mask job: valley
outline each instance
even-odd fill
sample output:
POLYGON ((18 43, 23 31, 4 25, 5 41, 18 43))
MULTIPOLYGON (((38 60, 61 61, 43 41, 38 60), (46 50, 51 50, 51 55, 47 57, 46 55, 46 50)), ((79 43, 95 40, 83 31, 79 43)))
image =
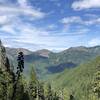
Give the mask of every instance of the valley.
POLYGON ((57 53, 55 53, 45 49, 34 52, 30 51, 26 49, 18 48, 19 49, 11 48, 5 48, 1 43, 0 48, 0 85, 0 92, 2 100, 80 100, 81 97, 81 100, 99 100, 99 87, 100 61, 100 46, 90 47, 78 47, 70 48, 61 52, 57 53), (19 70, 20 68, 20 64, 18 62, 18 53, 23 51, 24 55, 24 60, 25 66, 22 68, 25 70, 19 70), (6 93, 6 97, 4 99, 3 95, 4 91, 6 93))

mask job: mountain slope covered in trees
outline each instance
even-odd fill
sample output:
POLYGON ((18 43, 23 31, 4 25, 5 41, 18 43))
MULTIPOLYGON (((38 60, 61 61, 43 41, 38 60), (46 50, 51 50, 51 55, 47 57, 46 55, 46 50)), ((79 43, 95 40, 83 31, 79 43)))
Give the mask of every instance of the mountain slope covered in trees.
MULTIPOLYGON (((17 68, 15 71, 12 68, 6 55, 6 50, 5 50, 0 41, 0 99, 3 100, 99 100, 100 98, 100 56, 95 59, 79 66, 71 68, 72 69, 67 69, 62 72, 58 73, 55 75, 52 74, 53 77, 48 80, 50 81, 40 81, 39 79, 38 81, 36 69, 35 71, 34 68, 30 66, 31 72, 29 75, 29 80, 27 80, 25 76, 23 76, 24 69, 23 62, 23 53, 21 52, 16 55, 17 61, 16 66, 13 66, 17 68), (22 69, 23 67, 23 71, 22 69)), ((44 60, 47 58, 37 58, 37 53, 35 58, 34 59, 44 60)), ((34 58, 30 58, 32 59, 34 58)), ((26 55, 25 56, 26 58, 26 55)), ((57 66, 56 67, 57 69, 57 66)))
POLYGON ((41 82, 37 79, 36 73, 33 67, 31 68, 31 72, 29 76, 30 78, 30 79, 28 82, 26 79, 23 75, 24 63, 23 52, 19 52, 17 58, 17 63, 18 65, 14 67, 17 67, 17 69, 15 73, 13 69, 10 69, 11 65, 10 67, 9 60, 6 55, 6 51, 4 47, 2 45, 0 40, 0 100, 60 100, 61 97, 60 96, 56 91, 57 90, 53 90, 50 84, 46 84, 41 82))
POLYGON ((28 66, 33 65, 37 72, 39 78, 46 78, 42 76, 47 76, 52 74, 56 74, 62 72, 67 68, 67 69, 72 68, 73 68, 80 65, 82 63, 84 63, 91 60, 95 58, 95 57, 100 55, 100 46, 90 47, 85 47, 79 46, 81 47, 73 47, 58 53, 54 53, 48 50, 45 50, 45 49, 34 52, 28 51, 30 50, 18 49, 6 48, 7 50, 7 55, 10 57, 8 58, 12 60, 14 59, 13 64, 16 64, 16 57, 18 50, 22 50, 24 52, 25 56, 25 72, 24 72, 26 76, 29 75, 30 71, 30 67, 28 66))
MULTIPOLYGON (((98 100, 94 95, 98 96, 97 95, 96 92, 93 92, 95 88, 96 89, 98 87, 99 89, 100 85, 99 86, 98 84, 96 88, 93 87, 95 87, 97 83, 97 82, 100 83, 100 78, 99 80, 100 74, 100 56, 98 57, 92 61, 89 62, 85 64, 83 64, 77 67, 70 70, 66 70, 60 74, 55 77, 54 80, 53 82, 52 80, 52 84, 56 87, 55 88, 59 89, 62 88, 66 88, 70 93, 70 91, 73 92, 74 96, 75 96, 76 100, 98 100), (98 81, 96 81, 97 79, 98 81), (96 77, 96 80, 95 79, 96 77)), ((100 94, 100 91, 98 91, 99 92, 100 94)))

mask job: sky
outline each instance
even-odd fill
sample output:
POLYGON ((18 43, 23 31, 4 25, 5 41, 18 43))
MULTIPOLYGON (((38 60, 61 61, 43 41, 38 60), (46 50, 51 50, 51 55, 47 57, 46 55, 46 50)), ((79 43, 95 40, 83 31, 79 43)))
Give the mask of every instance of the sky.
POLYGON ((66 49, 70 47, 83 46, 93 46, 100 45, 100 0, 0 0, 0 38, 5 46, 9 47, 18 48, 25 48, 33 51, 43 49, 48 49, 54 51, 60 51, 66 49))

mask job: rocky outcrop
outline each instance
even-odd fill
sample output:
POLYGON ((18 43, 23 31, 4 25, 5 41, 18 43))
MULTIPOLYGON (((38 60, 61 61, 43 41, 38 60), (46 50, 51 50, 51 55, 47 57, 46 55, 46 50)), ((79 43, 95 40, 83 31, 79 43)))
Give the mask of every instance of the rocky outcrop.
POLYGON ((10 70, 10 67, 9 60, 6 55, 6 53, 5 46, 4 48, 2 44, 0 40, 0 100, 13 100, 11 99, 12 97, 13 85, 14 75, 13 71, 10 70))
POLYGON ((9 61, 6 55, 6 53, 5 46, 4 48, 0 39, 0 69, 4 70, 2 71, 7 71, 5 70, 9 71, 10 70, 10 66, 9 61))

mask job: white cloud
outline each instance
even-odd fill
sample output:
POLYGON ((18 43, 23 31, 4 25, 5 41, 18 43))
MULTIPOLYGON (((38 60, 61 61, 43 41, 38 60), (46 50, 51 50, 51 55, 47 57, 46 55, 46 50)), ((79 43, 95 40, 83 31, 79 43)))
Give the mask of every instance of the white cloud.
POLYGON ((1 27, 0 30, 0 31, 5 32, 6 32, 13 35, 16 34, 16 33, 13 26, 11 25, 5 25, 1 27))
POLYGON ((82 21, 82 19, 78 16, 74 16, 70 17, 66 17, 61 20, 61 22, 65 24, 74 23, 81 23, 82 21))
POLYGON ((24 15, 22 14, 27 15, 31 15, 29 16, 33 17, 37 19, 40 18, 44 18, 45 17, 45 13, 42 12, 34 9, 28 9, 17 7, 4 6, 0 6, 0 14, 11 15, 24 15))
POLYGON ((67 25, 75 23, 85 25, 91 25, 96 24, 100 24, 100 17, 93 17, 87 20, 83 20, 81 17, 77 16, 72 16, 70 17, 66 17, 62 19, 61 20, 60 22, 67 25))
POLYGON ((27 0, 18 0, 18 5, 19 3, 20 7, 24 8, 28 8, 28 4, 27 0))
POLYGON ((16 27, 19 25, 19 23, 15 22, 15 25, 13 22, 12 25, 8 25, 7 27, 7 25, 1 28, 0 31, 5 30, 3 31, 9 32, 4 34, 6 35, 5 36, 2 34, 0 35, 1 39, 2 39, 7 42, 3 42, 7 45, 6 46, 10 44, 11 45, 13 46, 11 47, 20 47, 27 48, 31 50, 33 50, 44 49, 44 48, 52 50, 52 49, 61 50, 61 48, 65 48, 73 42, 74 43, 73 41, 79 40, 76 38, 78 38, 81 36, 76 36, 78 37, 74 38, 71 37, 76 35, 71 35, 71 36, 66 34, 64 35, 58 35, 60 34, 56 32, 56 34, 54 31, 49 31, 45 28, 41 27, 43 28, 36 27, 28 24, 24 24, 20 22, 20 23, 20 27, 16 27), (52 33, 56 35, 52 35, 51 36, 51 32, 54 32, 52 33), (10 34, 9 33, 13 33, 12 35, 10 34), (68 42, 71 41, 70 43, 68 42))
POLYGON ((73 2, 72 7, 74 10, 80 10, 94 8, 100 8, 100 0, 80 0, 73 2))
POLYGON ((53 24, 51 24, 47 26, 48 27, 46 28, 51 30, 57 28, 57 25, 53 24))
POLYGON ((61 20, 61 24, 62 22, 65 26, 64 30, 60 30, 60 29, 55 31, 55 29, 53 32, 53 29, 58 28, 57 25, 53 24, 51 24, 45 27, 44 26, 38 27, 30 23, 30 24, 25 21, 24 23, 19 16, 20 15, 29 16, 26 18, 30 19, 32 16, 32 18, 37 20, 38 19, 43 18, 47 15, 45 13, 40 10, 35 9, 31 7, 28 3, 28 0, 18 0, 18 4, 20 5, 12 6, 0 6, 0 13, 2 20, 0 18, 0 23, 3 24, 6 22, 9 22, 4 25, 5 26, 0 27, 0 31, 3 33, 0 33, 0 37, 5 41, 5 45, 7 46, 18 47, 22 47, 27 48, 33 50, 41 49, 46 48, 51 50, 53 49, 60 50, 64 49, 69 46, 72 46, 76 44, 78 45, 82 43, 78 41, 80 39, 81 41, 81 36, 83 35, 79 35, 85 33, 89 30, 85 29, 81 29, 77 31, 77 30, 70 33, 69 31, 68 33, 69 25, 69 24, 73 23, 77 23, 84 24, 86 25, 95 23, 100 22, 100 20, 99 18, 92 20, 83 20, 81 17, 77 16, 67 17, 61 20))
POLYGON ((0 17, 0 25, 8 23, 8 19, 7 16, 3 16, 5 15, 1 16, 0 17))
POLYGON ((100 39, 96 38, 93 39, 88 42, 88 44, 89 46, 93 46, 100 45, 100 39))
POLYGON ((0 3, 0 16, 3 15, 3 16, 7 16, 8 18, 8 15, 12 15, 17 16, 22 15, 30 17, 34 17, 32 18, 37 19, 44 18, 46 15, 47 14, 41 11, 37 9, 39 8, 37 8, 33 7, 29 5, 29 0, 16 0, 16 3, 12 3, 11 1, 5 0, 7 1, 3 0, 5 1, 1 0, 0 3))

